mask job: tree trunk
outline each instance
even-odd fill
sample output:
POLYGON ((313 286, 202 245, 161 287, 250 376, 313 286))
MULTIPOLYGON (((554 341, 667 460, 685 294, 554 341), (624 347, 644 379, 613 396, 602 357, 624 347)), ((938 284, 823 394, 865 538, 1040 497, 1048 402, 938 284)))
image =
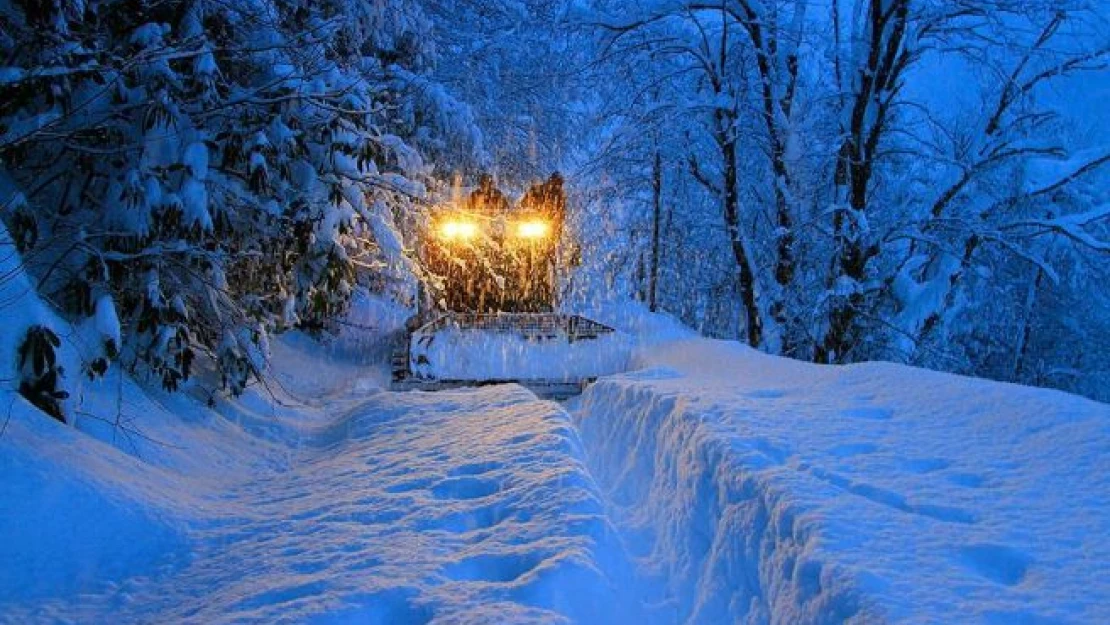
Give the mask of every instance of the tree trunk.
POLYGON ((661 197, 662 187, 662 165, 660 152, 657 150, 654 157, 653 170, 653 224, 651 257, 649 281, 649 310, 655 313, 657 309, 657 292, 660 252, 660 230, 662 214, 662 201, 661 197))
POLYGON ((781 333, 779 349, 784 353, 793 353, 796 347, 786 331, 788 321, 785 295, 794 279, 795 269, 793 222, 785 187, 789 182, 784 146, 779 132, 771 124, 771 162, 774 175, 775 207, 777 233, 776 257, 774 277, 777 287, 770 306, 770 315, 781 333))
POLYGON ((1025 371, 1032 329, 1032 319, 1038 293, 1044 278, 1044 270, 1037 266, 1035 278, 1029 287, 1027 294, 1018 345, 1015 351, 1015 363, 1013 369, 1013 381, 1021 383, 1025 371))
POLYGON ((855 285, 852 292, 835 303, 830 311, 828 331, 815 353, 815 362, 826 363, 845 362, 845 357, 861 340, 858 317, 866 301, 866 295, 860 290, 866 278, 868 261, 878 252, 877 247, 866 245, 860 233, 852 231, 862 218, 866 207, 868 182, 870 178, 870 164, 853 160, 843 164, 850 180, 847 206, 839 207, 834 216, 835 247, 837 251, 834 279, 848 278, 855 285))
MULTIPOLYGON (((786 160, 785 129, 780 120, 790 117, 797 81, 798 64, 796 54, 787 55, 786 68, 779 68, 775 60, 779 43, 774 30, 766 31, 763 22, 753 8, 745 4, 746 19, 742 20, 755 50, 757 67, 759 73, 764 122, 768 133, 776 225, 776 252, 774 274, 777 290, 772 294, 769 312, 780 332, 784 332, 788 319, 784 297, 794 279, 795 271, 793 220, 787 190, 790 184, 791 174, 786 160), (785 91, 781 97, 776 96, 775 83, 780 80, 785 82, 785 91), (786 76, 778 76, 779 69, 785 69, 786 76)), ((792 353, 797 348, 785 333, 781 337, 782 343, 776 347, 785 353, 792 353)))
POLYGON ((718 115, 718 141, 724 161, 724 174, 722 199, 724 216, 733 252, 739 271, 741 298, 747 320, 747 339, 750 346, 758 349, 763 343, 763 322, 758 305, 754 274, 748 257, 740 227, 740 215, 739 198, 737 190, 737 148, 735 139, 728 135, 731 125, 723 115, 718 115))
POLYGON ((868 52, 865 66, 858 68, 857 84, 853 86, 849 127, 845 129, 845 141, 838 158, 836 178, 839 199, 844 197, 843 188, 847 187, 846 206, 842 200, 834 214, 834 241, 836 252, 833 274, 833 281, 850 280, 853 290, 845 296, 835 296, 829 315, 829 327, 822 341, 815 349, 815 360, 822 363, 845 362, 864 337, 859 318, 865 312, 869 297, 863 290, 869 263, 880 251, 863 228, 873 170, 894 97, 911 56, 903 44, 909 17, 909 0, 892 0, 890 6, 882 0, 868 0, 868 52))

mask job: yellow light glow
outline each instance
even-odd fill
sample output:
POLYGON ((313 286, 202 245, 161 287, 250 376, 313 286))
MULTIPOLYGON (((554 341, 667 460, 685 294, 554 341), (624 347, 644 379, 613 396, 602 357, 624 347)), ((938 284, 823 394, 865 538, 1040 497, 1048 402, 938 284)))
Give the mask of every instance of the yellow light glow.
POLYGON ((472 222, 451 220, 442 223, 439 227, 439 233, 442 238, 448 240, 467 240, 476 237, 479 230, 478 225, 472 222))
POLYGON ((517 237, 532 239, 542 238, 548 236, 550 229, 550 225, 547 221, 539 220, 532 220, 517 223, 515 229, 517 237))

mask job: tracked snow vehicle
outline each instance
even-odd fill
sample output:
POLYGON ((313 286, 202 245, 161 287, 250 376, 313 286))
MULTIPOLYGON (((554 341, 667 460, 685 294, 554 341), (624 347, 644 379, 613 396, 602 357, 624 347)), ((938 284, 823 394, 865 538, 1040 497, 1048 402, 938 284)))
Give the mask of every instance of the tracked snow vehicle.
POLYGON ((556 313, 556 270, 564 213, 561 178, 555 177, 531 189, 515 207, 484 176, 476 190, 464 199, 436 210, 419 239, 419 253, 430 277, 425 285, 435 303, 411 319, 393 354, 393 390, 429 390, 512 382, 522 384, 543 397, 564 398, 576 394, 595 377, 624 369, 628 355, 610 340, 616 337, 613 328, 577 315, 556 313))

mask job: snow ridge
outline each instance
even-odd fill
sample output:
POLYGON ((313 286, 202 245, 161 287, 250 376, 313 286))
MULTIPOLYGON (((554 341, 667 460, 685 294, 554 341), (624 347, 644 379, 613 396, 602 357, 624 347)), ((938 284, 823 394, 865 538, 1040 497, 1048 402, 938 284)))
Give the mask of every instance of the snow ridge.
MULTIPOLYGON (((875 620, 874 608, 861 603, 858 592, 838 570, 815 553, 816 540, 809 521, 783 492, 758 471, 785 460, 773 446, 756 441, 751 454, 740 451, 716 426, 722 415, 694 409, 679 393, 661 392, 623 380, 601 380, 587 390, 577 410, 581 434, 591 454, 591 469, 615 508, 613 515, 631 540, 630 551, 640 557, 640 565, 655 579, 656 593, 666 599, 655 616, 663 623, 845 623, 875 620)), ((667 371, 644 371, 647 378, 669 376, 667 371)))

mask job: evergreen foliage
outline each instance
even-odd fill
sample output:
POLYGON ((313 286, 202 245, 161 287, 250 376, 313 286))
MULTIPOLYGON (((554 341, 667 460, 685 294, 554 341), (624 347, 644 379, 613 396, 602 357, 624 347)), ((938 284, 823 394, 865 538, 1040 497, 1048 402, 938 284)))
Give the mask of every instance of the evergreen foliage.
POLYGON ((60 402, 69 397, 69 393, 61 388, 65 369, 57 362, 56 350, 62 345, 59 338, 51 329, 37 324, 28 330, 18 350, 18 356, 20 376, 19 392, 29 401, 49 415, 64 423, 66 419, 60 402))
MULTIPOLYGON (((403 261, 403 217, 422 202, 435 179, 421 154, 464 134, 481 143, 464 107, 440 87, 433 98, 420 90, 436 87, 427 73, 435 60, 428 19, 417 2, 406 0, 254 0, 230 3, 213 0, 172 0, 152 4, 141 0, 20 0, 0 7, 0 199, 5 221, 43 296, 73 321, 96 315, 103 295, 123 332, 107 351, 130 371, 145 374, 174 391, 192 374, 198 356, 216 363, 227 389, 236 394, 265 367, 267 334, 293 326, 315 333, 332 332, 360 282, 413 297, 411 267, 403 261)), ((90 374, 106 371, 106 362, 87 365, 90 374)))

